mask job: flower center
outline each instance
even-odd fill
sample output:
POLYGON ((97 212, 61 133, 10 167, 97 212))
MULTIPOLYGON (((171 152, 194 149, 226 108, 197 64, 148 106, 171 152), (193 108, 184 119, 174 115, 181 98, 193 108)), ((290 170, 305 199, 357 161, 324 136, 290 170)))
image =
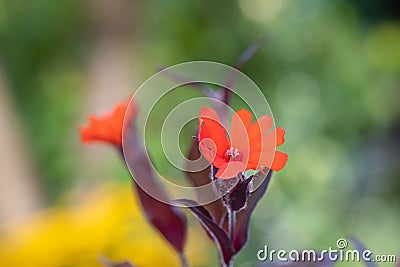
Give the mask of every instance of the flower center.
POLYGON ((232 147, 229 149, 227 149, 226 154, 229 159, 229 160, 233 160, 237 158, 237 156, 238 158, 240 154, 238 150, 239 149, 236 149, 232 147))

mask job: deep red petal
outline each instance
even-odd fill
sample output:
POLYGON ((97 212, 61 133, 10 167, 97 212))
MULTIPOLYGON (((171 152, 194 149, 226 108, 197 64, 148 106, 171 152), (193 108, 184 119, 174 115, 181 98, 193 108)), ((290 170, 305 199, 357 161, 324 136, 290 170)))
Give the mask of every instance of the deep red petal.
MULTIPOLYGON (((213 153, 222 157, 225 153, 229 146, 228 138, 227 137, 227 133, 225 129, 222 125, 216 112, 208 107, 203 107, 200 112, 199 125, 199 130, 198 139, 201 144, 202 140, 209 139, 213 142, 208 141, 207 144, 215 143, 210 148, 215 150, 213 153)), ((204 146, 200 146, 201 150, 202 149, 206 148, 204 146)), ((202 153, 210 153, 207 151, 202 151, 202 153)))
POLYGON ((224 179, 228 179, 236 177, 239 172, 244 172, 246 169, 246 164, 242 162, 238 161, 230 161, 230 162, 220 168, 219 169, 215 176, 218 178, 224 179))
POLYGON ((250 165, 253 169, 257 169, 259 170, 263 167, 267 166, 268 167, 272 164, 274 156, 275 148, 274 144, 272 143, 265 143, 265 145, 263 145, 263 150, 261 151, 252 151, 249 157, 249 162, 248 167, 250 170, 250 165))
POLYGON ((279 127, 271 131, 266 135, 262 136, 262 138, 255 140, 251 143, 251 151, 250 153, 254 155, 257 152, 261 152, 262 150, 271 149, 276 149, 274 148, 281 145, 284 143, 284 139, 285 131, 283 128, 279 127))
POLYGON ((280 151, 275 151, 275 154, 273 162, 271 167, 269 168, 272 169, 274 171, 279 171, 285 166, 288 159, 288 155, 287 154, 280 151))
POLYGON ((275 131, 276 141, 276 146, 279 146, 283 144, 285 140, 284 136, 285 134, 285 130, 283 128, 279 127, 278 127, 273 131, 275 131))
POLYGON ((248 132, 250 143, 252 147, 260 140, 262 136, 268 132, 272 127, 273 125, 273 121, 272 117, 268 115, 264 115, 251 125, 248 132))
MULTIPOLYGON (((80 128, 80 134, 82 142, 86 143, 88 142, 99 141, 108 142, 120 146, 122 143, 122 128, 125 115, 128 106, 128 102, 126 102, 117 104, 111 112, 104 115, 100 117, 89 116, 88 121, 88 125, 80 128)), ((135 111, 135 107, 131 105, 130 115, 133 116, 135 111)))
POLYGON ((230 135, 231 147, 239 150, 242 155, 248 155, 250 151, 250 141, 248 133, 251 126, 252 115, 250 111, 242 109, 235 113, 232 117, 232 122, 230 131, 230 135))
POLYGON ((283 144, 284 140, 284 136, 285 132, 283 128, 278 127, 264 136, 262 138, 252 145, 249 160, 248 168, 260 169, 265 166, 271 166, 273 163, 274 155, 276 146, 283 144))

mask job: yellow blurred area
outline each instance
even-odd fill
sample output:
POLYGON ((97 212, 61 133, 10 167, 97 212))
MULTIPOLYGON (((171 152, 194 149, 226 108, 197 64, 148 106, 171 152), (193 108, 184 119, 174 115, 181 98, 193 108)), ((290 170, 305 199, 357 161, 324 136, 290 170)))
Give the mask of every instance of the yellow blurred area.
MULTIPOLYGON (((113 261, 129 260, 136 266, 179 266, 179 259, 175 252, 151 226, 146 221, 140 210, 136 197, 132 196, 130 184, 109 184, 96 189, 86 195, 78 202, 69 207, 63 206, 57 206, 34 216, 27 222, 22 225, 8 225, 0 240, 0 266, 49 266, 53 267, 60 266, 101 266, 98 260, 102 255, 113 261)), ((196 266, 201 266, 203 261, 201 256, 206 248, 204 242, 192 242, 188 240, 189 245, 187 253, 190 263, 196 266)), ((189 234, 190 239, 199 240, 201 231, 193 229, 189 234)))

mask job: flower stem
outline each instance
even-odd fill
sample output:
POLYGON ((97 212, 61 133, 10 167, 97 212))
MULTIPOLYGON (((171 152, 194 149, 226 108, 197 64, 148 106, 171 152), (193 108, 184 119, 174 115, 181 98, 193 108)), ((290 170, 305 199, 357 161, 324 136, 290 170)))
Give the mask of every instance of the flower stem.
POLYGON ((228 231, 231 242, 233 243, 235 230, 236 226, 236 211, 231 210, 228 206, 227 208, 228 216, 228 231))
POLYGON ((181 254, 180 252, 180 257, 181 267, 189 267, 189 265, 186 257, 183 252, 181 254))
POLYGON ((214 182, 216 178, 215 179, 214 172, 214 167, 211 163, 210 168, 210 181, 211 179, 213 189, 216 194, 218 194, 218 191, 216 183, 214 182))

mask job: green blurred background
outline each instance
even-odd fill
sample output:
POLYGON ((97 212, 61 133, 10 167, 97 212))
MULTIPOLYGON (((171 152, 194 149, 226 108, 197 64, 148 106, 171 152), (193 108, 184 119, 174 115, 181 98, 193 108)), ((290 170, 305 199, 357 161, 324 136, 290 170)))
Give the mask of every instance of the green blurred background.
MULTIPOLYGON (((312 0, 297 1, 293 0, 149 1, 66 0, 6 1, 0 2, 0 221, 3 229, 0 235, 0 264, 5 258, 11 267, 22 253, 24 238, 9 251, 6 246, 16 237, 9 237, 10 227, 16 233, 36 220, 53 221, 54 213, 67 211, 79 204, 88 193, 105 183, 117 184, 117 188, 129 186, 129 175, 115 153, 105 146, 81 146, 77 130, 89 114, 100 114, 128 96, 159 67, 194 60, 210 60, 232 65, 248 45, 260 37, 267 36, 272 40, 242 69, 263 91, 269 102, 277 123, 286 129, 286 141, 282 149, 289 154, 289 162, 283 171, 275 175, 267 194, 260 203, 253 217, 249 244, 236 258, 235 266, 253 266, 256 262, 256 252, 266 244, 275 249, 324 248, 334 247, 338 238, 355 236, 377 254, 398 254, 400 247, 400 12, 396 0, 334 1, 312 0), (44 211, 48 214, 43 218, 34 217, 44 211)), ((94 257, 83 263, 80 257, 86 252, 71 240, 71 252, 59 257, 61 262, 51 264, 38 261, 37 266, 99 266, 94 257)), ((125 242, 111 243, 92 253, 130 258, 135 261, 134 253, 125 248, 125 253, 114 254, 125 242)), ((209 243, 190 256, 214 254, 201 260, 191 259, 199 266, 214 266, 217 255, 209 243)), ((138 227, 133 220, 128 219, 122 223, 127 228, 138 227)), ((140 251, 140 242, 135 243, 135 236, 130 236, 133 248, 140 251)), ((157 235, 149 230, 148 240, 157 235)), ((167 245, 159 239, 160 246, 167 250, 167 245)), ((193 224, 194 231, 201 231, 199 225, 193 224)), ((359 262, 342 266, 362 266, 359 262)), ((177 262, 163 263, 175 267, 177 262)), ((393 262, 379 266, 394 266, 393 262)))

